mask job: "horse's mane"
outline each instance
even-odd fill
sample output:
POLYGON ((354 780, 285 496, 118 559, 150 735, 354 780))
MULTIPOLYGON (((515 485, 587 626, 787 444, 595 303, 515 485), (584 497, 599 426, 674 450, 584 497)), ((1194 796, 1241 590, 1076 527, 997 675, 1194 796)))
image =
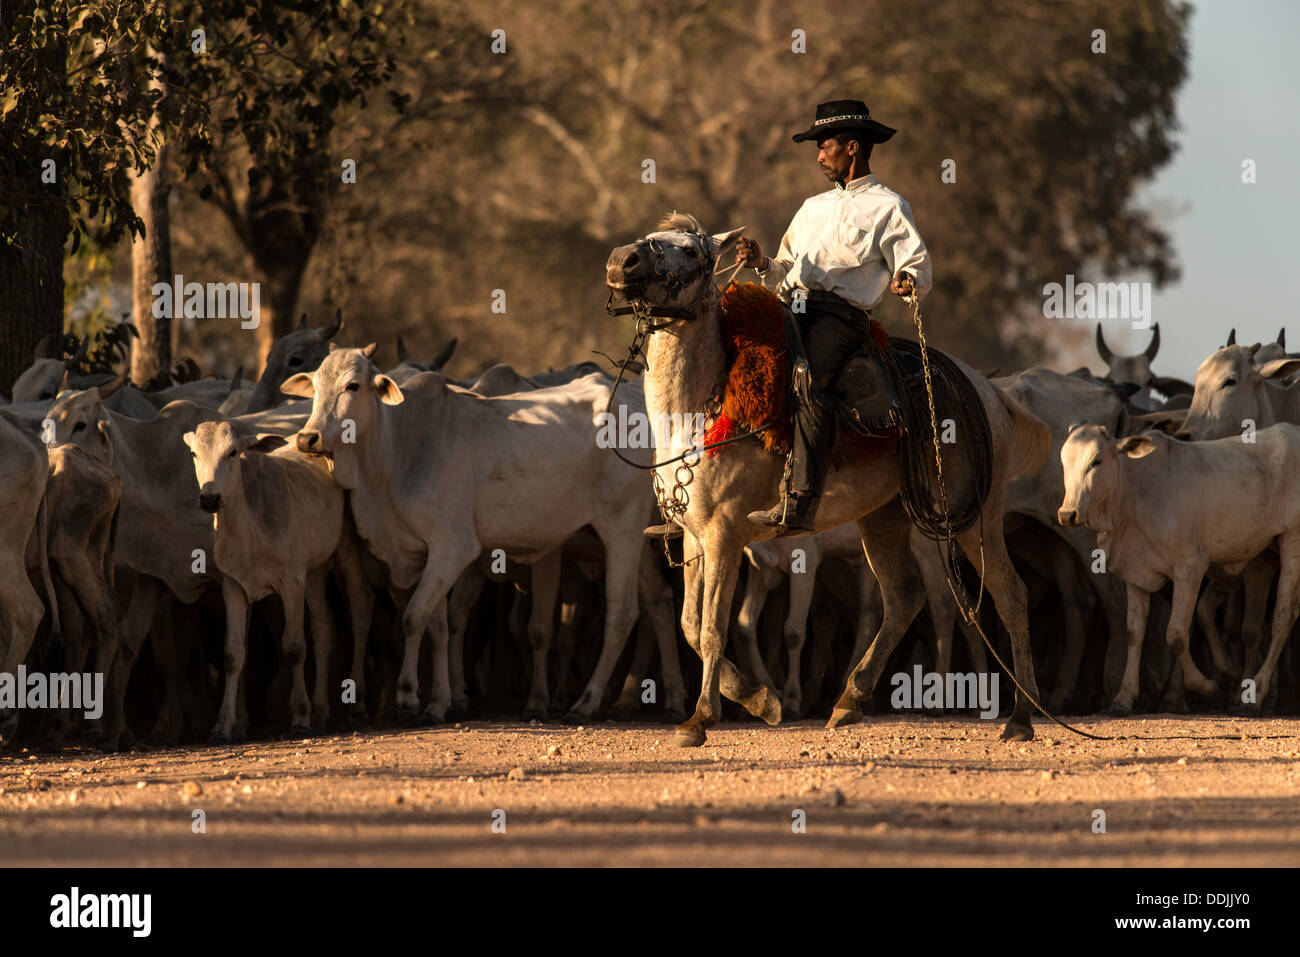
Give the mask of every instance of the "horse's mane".
POLYGON ((705 234, 705 230, 696 218, 689 214, 674 211, 657 224, 656 231, 681 231, 705 234))

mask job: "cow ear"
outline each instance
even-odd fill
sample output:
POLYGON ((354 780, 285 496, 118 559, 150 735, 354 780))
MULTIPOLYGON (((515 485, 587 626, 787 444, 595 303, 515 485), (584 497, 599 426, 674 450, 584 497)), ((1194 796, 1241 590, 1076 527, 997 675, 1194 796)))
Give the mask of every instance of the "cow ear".
POLYGON ((441 369, 448 362, 455 350, 458 343, 458 338, 452 338, 446 345, 441 352, 436 355, 430 364, 433 369, 441 369))
MULTIPOLYGON (((182 439, 186 446, 189 447, 192 452, 198 452, 195 445, 196 433, 192 431, 183 434, 182 439)), ((101 429, 106 423, 102 420, 100 423, 101 429)))
POLYGON ((1260 369, 1260 373, 1265 379, 1284 378, 1300 371, 1300 359, 1290 358, 1285 358, 1265 363, 1260 369))
POLYGON ((404 400, 403 393, 395 381, 383 374, 376 374, 372 381, 373 387, 383 403, 390 405, 400 405, 404 400))
POLYGON ((311 399, 315 394, 314 384, 311 373, 298 373, 286 380, 279 388, 282 393, 311 399))
POLYGON ((260 453, 269 453, 287 444, 287 440, 284 436, 273 433, 260 433, 254 438, 245 441, 242 446, 243 451, 250 451, 260 453))
POLYGON ((1132 458, 1141 458, 1156 452, 1158 447, 1156 441, 1148 434, 1140 434, 1123 438, 1117 445, 1117 451, 1132 458))

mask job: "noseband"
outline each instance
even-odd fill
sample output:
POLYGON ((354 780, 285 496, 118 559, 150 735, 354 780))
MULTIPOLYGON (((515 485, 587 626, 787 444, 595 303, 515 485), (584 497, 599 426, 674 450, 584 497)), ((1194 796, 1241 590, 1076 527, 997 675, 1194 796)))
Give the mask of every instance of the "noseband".
MULTIPOLYGON (((642 297, 629 297, 623 305, 614 306, 614 293, 611 289, 606 304, 606 312, 612 316, 635 315, 639 325, 644 324, 647 331, 653 332, 679 320, 690 321, 699 318, 698 306, 694 308, 653 304, 642 297), (669 321, 658 323, 649 323, 650 319, 664 319, 669 321)), ((648 237, 644 241, 648 246, 654 258, 654 279, 672 298, 705 275, 711 277, 715 273, 717 256, 706 237, 704 254, 701 261, 681 273, 667 269, 660 240, 648 237)))

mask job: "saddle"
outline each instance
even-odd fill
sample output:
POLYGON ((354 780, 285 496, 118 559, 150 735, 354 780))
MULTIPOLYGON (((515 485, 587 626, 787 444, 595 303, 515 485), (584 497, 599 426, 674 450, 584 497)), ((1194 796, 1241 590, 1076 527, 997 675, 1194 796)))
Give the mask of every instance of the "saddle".
MULTIPOLYGON (((796 321, 788 305, 763 286, 731 283, 723 294, 721 332, 730 365, 724 387, 720 415, 705 437, 705 445, 731 438, 740 428, 753 428, 769 422, 775 423, 761 434, 765 450, 775 454, 788 455, 792 442, 794 403, 819 401, 811 392, 811 375, 797 373, 801 365, 806 369, 806 359, 796 321)), ((898 377, 902 367, 890 358, 890 338, 878 322, 870 321, 871 338, 843 363, 830 388, 835 407, 831 462, 836 465, 890 454, 906 431, 899 398, 898 377)), ((710 457, 724 451, 725 447, 708 450, 710 457)))

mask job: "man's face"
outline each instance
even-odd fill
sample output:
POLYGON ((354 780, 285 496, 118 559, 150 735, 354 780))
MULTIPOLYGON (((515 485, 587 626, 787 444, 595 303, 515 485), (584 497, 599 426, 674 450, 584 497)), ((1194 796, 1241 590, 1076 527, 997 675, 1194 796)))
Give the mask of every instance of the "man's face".
POLYGON ((852 164, 852 158, 858 148, 857 142, 851 140, 846 144, 842 144, 832 135, 819 140, 818 164, 831 182, 842 182, 846 180, 852 164))

